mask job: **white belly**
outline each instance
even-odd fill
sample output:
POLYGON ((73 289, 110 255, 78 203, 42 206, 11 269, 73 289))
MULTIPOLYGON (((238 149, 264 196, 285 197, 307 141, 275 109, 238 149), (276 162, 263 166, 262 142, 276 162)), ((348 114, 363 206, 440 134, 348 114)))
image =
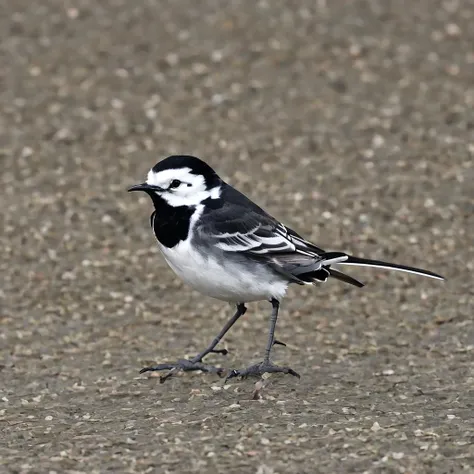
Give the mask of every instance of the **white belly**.
POLYGON ((255 264, 250 267, 245 266, 241 263, 230 260, 224 262, 219 259, 199 253, 193 250, 188 241, 184 241, 172 248, 168 248, 159 244, 160 249, 169 265, 180 278, 199 292, 217 299, 230 302, 241 303, 264 300, 275 298, 279 300, 284 296, 288 285, 287 281, 277 276, 264 266, 255 264))

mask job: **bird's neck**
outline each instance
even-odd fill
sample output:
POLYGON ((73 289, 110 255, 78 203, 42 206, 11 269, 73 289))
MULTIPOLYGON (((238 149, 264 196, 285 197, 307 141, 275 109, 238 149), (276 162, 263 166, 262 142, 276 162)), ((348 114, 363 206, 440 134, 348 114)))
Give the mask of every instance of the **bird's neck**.
POLYGON ((150 218, 150 222, 157 240, 164 246, 170 248, 187 239, 189 233, 191 218, 196 210, 196 206, 172 206, 160 197, 156 195, 152 197, 155 209, 150 218))

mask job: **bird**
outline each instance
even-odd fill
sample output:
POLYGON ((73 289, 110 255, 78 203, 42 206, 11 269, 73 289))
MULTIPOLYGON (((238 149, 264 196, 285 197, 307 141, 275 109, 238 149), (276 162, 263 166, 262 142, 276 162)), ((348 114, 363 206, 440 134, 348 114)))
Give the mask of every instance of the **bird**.
POLYGON ((226 380, 236 377, 261 376, 266 373, 281 373, 301 377, 290 367, 277 365, 270 360, 273 345, 280 342, 275 339, 275 331, 281 302, 290 284, 315 285, 332 278, 362 289, 364 284, 341 270, 345 266, 361 266, 400 271, 444 281, 444 276, 419 268, 353 256, 343 252, 323 250, 272 216, 246 196, 222 179, 210 165, 195 156, 187 155, 172 155, 160 161, 150 169, 144 182, 132 186, 127 190, 145 192, 151 199, 154 209, 150 217, 150 224, 163 257, 171 269, 187 284, 204 295, 235 305, 235 313, 208 346, 194 357, 143 368, 140 373, 152 371, 169 371, 160 377, 161 382, 180 371, 200 371, 224 375, 226 369, 207 364, 202 360, 210 353, 226 354, 227 350, 215 348, 227 332, 247 311, 247 304, 256 301, 267 301, 271 303, 268 335, 262 361, 242 369, 232 369, 227 372, 226 380))

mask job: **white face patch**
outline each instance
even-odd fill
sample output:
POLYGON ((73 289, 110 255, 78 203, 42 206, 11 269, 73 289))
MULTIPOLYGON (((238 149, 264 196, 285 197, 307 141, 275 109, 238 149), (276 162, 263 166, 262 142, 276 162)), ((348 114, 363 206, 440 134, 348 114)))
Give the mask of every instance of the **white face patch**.
POLYGON ((204 200, 208 198, 217 199, 220 195, 220 186, 208 190, 204 177, 201 175, 191 173, 191 168, 185 167, 184 168, 164 170, 156 173, 150 170, 147 176, 147 184, 161 187, 165 191, 156 192, 172 206, 176 207, 181 206, 194 206, 199 204, 204 200), (169 187, 176 180, 181 181, 178 187, 169 187))

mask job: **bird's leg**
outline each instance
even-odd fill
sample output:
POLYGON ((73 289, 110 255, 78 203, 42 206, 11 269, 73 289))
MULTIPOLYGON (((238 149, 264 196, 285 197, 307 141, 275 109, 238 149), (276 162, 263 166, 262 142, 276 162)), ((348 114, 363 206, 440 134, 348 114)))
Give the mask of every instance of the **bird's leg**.
POLYGON ((192 362, 200 362, 207 354, 212 353, 220 353, 226 355, 228 350, 224 349, 220 350, 215 350, 215 348, 222 338, 230 329, 236 322, 240 317, 246 313, 247 309, 244 304, 238 304, 236 312, 230 320, 226 324, 215 338, 207 348, 195 356, 192 360, 192 362))
POLYGON ((300 378, 299 374, 289 367, 281 367, 273 364, 270 359, 272 346, 276 343, 274 336, 278 315, 279 307, 279 302, 275 299, 271 299, 272 308, 272 312, 270 320, 270 325, 268 338, 263 362, 254 365, 242 370, 231 370, 226 379, 226 381, 235 377, 261 376, 265 373, 283 373, 292 375, 300 378))
POLYGON ((279 306, 279 302, 275 299, 271 299, 272 308, 272 312, 270 320, 270 325, 268 338, 265 353, 264 359, 263 363, 270 364, 270 358, 271 350, 273 346, 275 339, 274 335, 278 316, 279 306))
POLYGON ((152 371, 170 370, 168 373, 160 377, 160 382, 164 382, 168 378, 180 370, 187 371, 193 371, 200 370, 204 372, 216 373, 220 376, 224 373, 224 369, 201 363, 203 358, 210 353, 216 353, 227 354, 227 349, 215 350, 215 348, 222 338, 243 314, 244 315, 247 309, 244 304, 241 303, 237 305, 237 309, 234 315, 226 324, 208 347, 191 359, 182 359, 173 364, 166 363, 144 368, 139 372, 142 373, 152 371))

